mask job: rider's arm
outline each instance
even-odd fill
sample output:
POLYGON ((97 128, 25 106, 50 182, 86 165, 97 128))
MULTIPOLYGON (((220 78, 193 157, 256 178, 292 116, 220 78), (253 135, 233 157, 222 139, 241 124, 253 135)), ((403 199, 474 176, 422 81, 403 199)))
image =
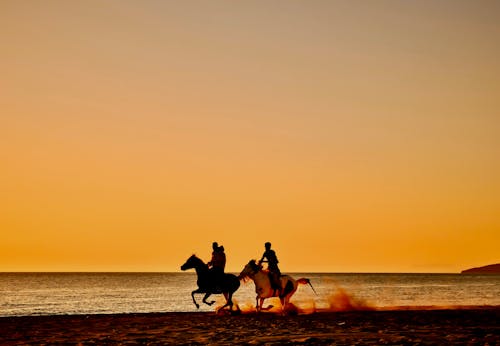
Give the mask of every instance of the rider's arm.
POLYGON ((267 258, 265 261, 264 258, 266 258, 266 254, 265 252, 259 262, 260 263, 264 263, 268 262, 267 258))

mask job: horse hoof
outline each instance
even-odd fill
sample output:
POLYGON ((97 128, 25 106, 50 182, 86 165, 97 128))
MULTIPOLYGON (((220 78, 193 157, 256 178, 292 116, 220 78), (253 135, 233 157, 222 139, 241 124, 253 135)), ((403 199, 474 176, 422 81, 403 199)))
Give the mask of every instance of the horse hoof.
POLYGON ((236 310, 232 310, 231 308, 230 313, 232 315, 241 315, 241 313, 242 313, 240 309, 239 308, 236 310))

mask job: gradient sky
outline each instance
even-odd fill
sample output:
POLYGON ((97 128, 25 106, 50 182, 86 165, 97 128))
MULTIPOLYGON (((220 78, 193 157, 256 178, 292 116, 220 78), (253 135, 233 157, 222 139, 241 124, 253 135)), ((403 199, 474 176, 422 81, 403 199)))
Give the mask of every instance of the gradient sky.
POLYGON ((451 272, 500 260, 500 1, 126 1, 0 1, 0 6, 0 271, 175 271, 193 252, 208 261, 213 240, 225 245, 229 271, 240 271, 247 261, 261 256, 265 241, 272 241, 283 271, 386 272, 451 272))

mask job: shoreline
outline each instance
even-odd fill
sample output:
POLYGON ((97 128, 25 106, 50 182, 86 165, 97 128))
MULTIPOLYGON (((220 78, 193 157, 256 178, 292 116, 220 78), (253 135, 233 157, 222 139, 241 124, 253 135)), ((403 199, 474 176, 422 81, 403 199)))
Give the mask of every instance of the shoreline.
MULTIPOLYGON (((365 305, 361 307, 354 307, 350 306, 346 307, 318 308, 299 307, 290 302, 290 307, 287 314, 288 316, 297 315, 304 315, 330 313, 357 312, 374 311, 383 311, 387 312, 394 311, 422 311, 471 310, 500 310, 500 305, 411 305, 389 306, 377 306, 365 305)), ((175 311, 153 312, 112 312, 108 313, 104 312, 94 313, 49 313, 22 315, 0 315, 0 320, 12 318, 31 318, 60 317, 83 316, 87 317, 94 316, 102 316, 155 315, 178 314, 217 314, 216 308, 212 311, 175 311)), ((257 314, 254 306, 249 310, 246 305, 238 312, 234 311, 233 315, 248 315, 257 314)), ((261 314, 267 314, 276 315, 280 314, 280 306, 274 306, 268 311, 262 311, 261 314)), ((228 315, 229 311, 220 314, 228 315)))
POLYGON ((316 312, 309 314, 282 315, 270 312, 257 313, 251 312, 233 315, 210 312, 180 312, 78 315, 19 316, 7 317, 0 317, 0 344, 5 345, 50 344, 122 344, 126 343, 143 344, 212 344, 216 345, 249 344, 307 344, 311 345, 348 344, 458 344, 473 343, 494 345, 500 343, 500 306, 459 309, 419 309, 350 311, 336 312, 316 312))

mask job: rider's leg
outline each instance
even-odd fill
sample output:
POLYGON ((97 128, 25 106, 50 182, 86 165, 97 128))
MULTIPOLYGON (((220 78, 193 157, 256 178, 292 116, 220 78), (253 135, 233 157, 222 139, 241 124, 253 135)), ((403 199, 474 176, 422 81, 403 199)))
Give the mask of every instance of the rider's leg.
POLYGON ((214 286, 215 290, 222 290, 222 282, 224 275, 224 273, 222 269, 220 268, 212 268, 214 269, 213 274, 214 286))

